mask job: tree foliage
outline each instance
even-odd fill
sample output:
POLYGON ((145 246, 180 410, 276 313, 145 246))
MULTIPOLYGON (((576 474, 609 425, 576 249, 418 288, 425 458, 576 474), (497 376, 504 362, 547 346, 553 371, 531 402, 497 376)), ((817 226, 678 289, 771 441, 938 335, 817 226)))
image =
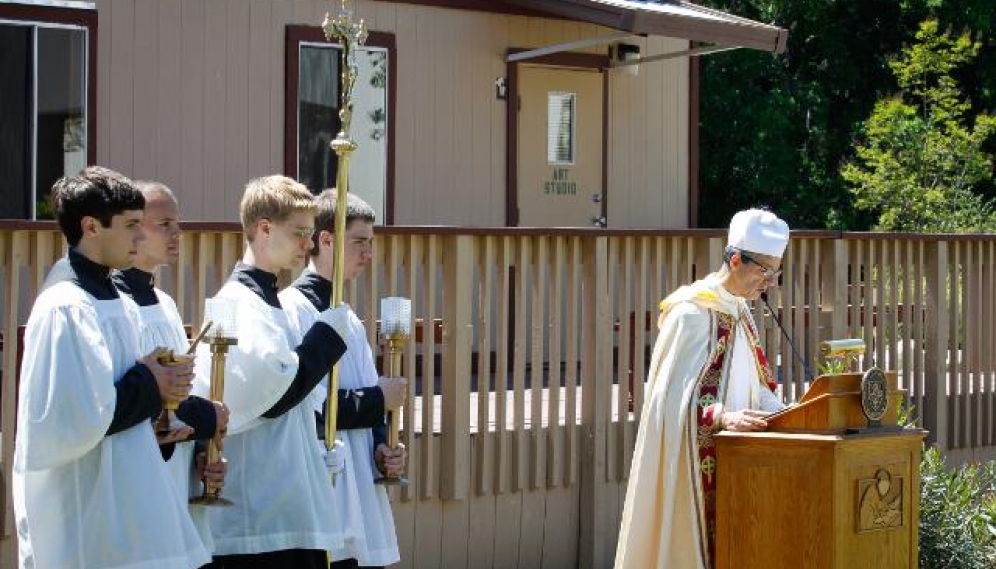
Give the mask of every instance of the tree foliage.
MULTIPOLYGON (((788 52, 778 55, 743 49, 700 58, 700 227, 723 227, 736 210, 755 205, 771 205, 795 227, 863 230, 872 226, 878 218, 865 210, 857 209, 841 173, 841 166, 854 158, 854 143, 879 99, 900 89, 888 63, 905 46, 912 42, 919 23, 934 15, 943 27, 969 31, 982 46, 976 59, 954 73, 972 106, 966 115, 972 119, 983 111, 996 109, 996 3, 991 0, 703 0, 706 4, 757 20, 774 23, 789 30, 788 52)), ((975 188, 982 195, 996 196, 996 187, 990 181, 975 188)), ((988 151, 996 150, 996 142, 989 142, 988 151)))
POLYGON ((953 75, 957 70, 970 64, 977 55, 980 45, 965 34, 956 37, 940 31, 937 20, 927 20, 921 24, 914 44, 902 50, 902 55, 889 63, 902 94, 878 101, 863 130, 864 141, 856 147, 856 159, 843 166, 842 176, 850 184, 857 208, 878 214, 877 230, 938 232, 982 231, 996 228, 993 208, 973 189, 992 178, 993 160, 982 148, 996 131, 996 117, 979 113, 970 126, 967 115, 972 110, 953 75))

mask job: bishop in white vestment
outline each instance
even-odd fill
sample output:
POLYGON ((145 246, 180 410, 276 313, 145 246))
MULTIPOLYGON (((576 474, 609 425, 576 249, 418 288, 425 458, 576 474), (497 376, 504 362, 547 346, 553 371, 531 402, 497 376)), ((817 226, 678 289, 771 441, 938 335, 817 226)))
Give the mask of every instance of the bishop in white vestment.
POLYGON ((777 386, 760 345, 757 332, 747 301, 756 299, 778 278, 780 261, 788 240, 788 226, 769 211, 751 210, 738 213, 732 221, 723 269, 676 291, 661 302, 660 327, 645 388, 646 393, 626 495, 615 562, 616 569, 711 569, 715 518, 716 460, 712 434, 723 429, 741 431, 765 429, 764 415, 785 407, 773 393, 777 386))

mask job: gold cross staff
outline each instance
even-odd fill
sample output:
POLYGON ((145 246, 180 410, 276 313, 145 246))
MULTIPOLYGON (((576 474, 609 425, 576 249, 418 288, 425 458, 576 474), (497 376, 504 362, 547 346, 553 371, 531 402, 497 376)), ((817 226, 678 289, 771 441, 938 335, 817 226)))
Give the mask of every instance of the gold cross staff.
MULTIPOLYGON (((335 257, 331 306, 335 307, 341 305, 343 296, 346 218, 349 164, 350 154, 357 149, 357 144, 350 139, 349 131, 353 108, 352 93, 359 71, 357 52, 366 40, 367 34, 363 20, 354 21, 352 12, 348 6, 348 0, 342 0, 334 18, 326 14, 322 27, 327 40, 336 41, 342 45, 341 60, 341 90, 339 115, 341 128, 330 145, 337 156, 338 168, 336 182, 337 193, 335 217, 335 238, 334 247, 335 257)), ((325 408, 326 426, 325 440, 327 450, 331 453, 335 446, 335 436, 337 428, 337 400, 339 373, 338 364, 331 367, 328 395, 325 408)), ((335 486, 336 474, 333 470, 331 483, 335 486)))

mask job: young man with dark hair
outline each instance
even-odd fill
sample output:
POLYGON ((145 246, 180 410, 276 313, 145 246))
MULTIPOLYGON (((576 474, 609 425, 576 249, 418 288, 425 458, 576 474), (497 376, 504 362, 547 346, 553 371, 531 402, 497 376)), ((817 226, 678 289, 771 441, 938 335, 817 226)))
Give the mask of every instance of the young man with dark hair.
MULTIPOLYGON (((313 569, 327 566, 327 552, 342 546, 334 518, 330 479, 315 440, 315 416, 307 397, 345 351, 349 339, 348 306, 324 310, 310 327, 300 331, 284 311, 277 295, 277 272, 302 267, 310 248, 316 208, 312 194, 302 185, 284 176, 270 176, 249 181, 239 208, 246 241, 245 255, 216 297, 237 302, 236 329, 237 344, 229 351, 225 379, 225 401, 230 409, 229 432, 224 445, 228 466, 224 492, 235 504, 227 508, 212 508, 209 514, 217 556, 215 564, 228 569, 282 568, 313 569)), ((208 346, 201 346, 197 363, 196 393, 208 394, 208 346)))
POLYGON ((18 409, 18 425, 13 468, 13 484, 20 566, 25 569, 56 567, 155 569, 187 569, 201 566, 210 560, 163 462, 150 422, 160 411, 164 399, 183 399, 189 392, 192 364, 165 367, 157 363, 154 353, 142 357, 136 304, 119 294, 109 277, 112 269, 131 266, 141 240, 144 199, 127 178, 103 168, 58 180, 53 188, 53 202, 58 222, 70 246, 68 256, 55 265, 34 305, 27 324, 18 409))
MULTIPOLYGON (((334 490, 336 512, 345 540, 344 547, 332 552, 332 568, 380 567, 398 562, 400 558, 391 508, 384 487, 375 485, 375 479, 384 476, 397 476, 403 474, 406 457, 404 446, 391 450, 385 443, 384 417, 386 409, 403 406, 408 386, 403 378, 379 377, 362 321, 350 310, 351 334, 348 351, 340 363, 340 383, 337 395, 337 438, 344 446, 346 457, 345 470, 334 490)), ((334 190, 326 190, 317 199, 316 228, 308 266, 294 283, 280 293, 281 302, 302 329, 310 325, 330 303, 334 257, 334 226, 336 195, 334 190)), ((344 266, 344 279, 352 280, 361 274, 372 260, 374 210, 355 194, 348 194, 347 200, 344 266)), ((316 411, 323 411, 327 388, 326 384, 316 389, 314 401, 316 411)))

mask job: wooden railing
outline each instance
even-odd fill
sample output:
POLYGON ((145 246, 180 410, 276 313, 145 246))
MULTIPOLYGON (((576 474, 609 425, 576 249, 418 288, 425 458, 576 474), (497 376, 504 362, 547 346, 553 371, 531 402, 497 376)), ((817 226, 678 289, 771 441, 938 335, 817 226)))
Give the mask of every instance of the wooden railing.
MULTIPOLYGON (((374 265, 346 291, 347 300, 367 323, 368 338, 374 345, 380 297, 398 295, 412 298, 416 318, 441 324, 440 333, 421 334, 407 349, 403 363, 411 384, 402 437, 409 447, 412 486, 398 497, 403 502, 458 501, 522 491, 562 488, 577 492, 577 563, 589 567, 611 558, 620 501, 635 438, 649 351, 655 338, 657 302, 680 285, 705 275, 722 265, 723 231, 616 231, 379 227, 374 265)), ((863 336, 870 350, 866 359, 896 370, 933 442, 962 460, 991 455, 996 443, 996 348, 996 237, 796 232, 784 260, 785 273, 769 301, 813 369, 821 340, 863 336)), ((0 225, 3 295, 2 441, 5 490, 3 536, 13 532, 9 477, 14 438, 16 351, 11 344, 51 264, 64 253, 63 241, 53 224, 4 222, 0 225)), ((160 284, 174 296, 186 323, 199 324, 204 298, 216 292, 241 252, 242 242, 237 225, 192 223, 185 226, 178 266, 162 271, 160 284)), ((797 399, 807 387, 806 372, 765 310, 756 309, 763 342, 780 377, 785 400, 797 399)))

